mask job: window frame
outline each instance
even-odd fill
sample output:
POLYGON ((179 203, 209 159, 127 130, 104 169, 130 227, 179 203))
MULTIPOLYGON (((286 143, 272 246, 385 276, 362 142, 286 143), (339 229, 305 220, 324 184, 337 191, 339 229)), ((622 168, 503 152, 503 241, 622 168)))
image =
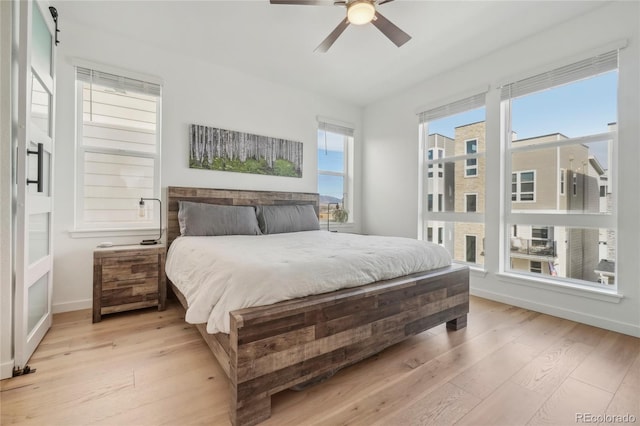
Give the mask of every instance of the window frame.
POLYGON ((341 172, 320 169, 318 157, 317 161, 318 193, 320 193, 319 183, 320 181, 320 176, 325 176, 342 177, 343 185, 343 194, 342 205, 349 213, 347 222, 341 223, 330 220, 331 225, 337 227, 348 225, 352 225, 355 223, 354 206, 354 185, 353 170, 354 166, 353 162, 355 139, 355 130, 353 125, 346 123, 338 123, 336 120, 318 117, 317 138, 316 152, 320 151, 320 132, 324 131, 343 136, 343 171, 341 172))
MULTIPOLYGON (((464 173, 464 178, 474 178, 478 177, 479 173, 478 166, 478 157, 465 160, 464 173), (469 174, 469 170, 474 170, 474 174, 469 174), (471 165, 469 163, 472 161, 475 163, 471 165)), ((470 139, 464 140, 465 148, 465 155, 478 155, 478 138, 472 138, 470 139), (469 152, 469 142, 475 142, 475 147, 476 147, 474 152, 469 152)))
MULTIPOLYGON (((534 93, 542 89, 538 89, 511 97, 505 95, 509 90, 509 83, 501 86, 502 94, 500 105, 501 159, 504 165, 501 178, 502 186, 502 217, 500 223, 503 237, 500 243, 501 251, 501 258, 498 272, 515 278, 532 280, 531 276, 527 277, 528 272, 511 268, 509 239, 505 236, 510 235, 510 227, 514 225, 530 226, 535 225, 573 229, 597 229, 618 232, 617 221, 617 201, 610 212, 590 213, 578 210, 562 210, 561 214, 547 211, 525 210, 515 211, 511 197, 512 155, 516 152, 520 153, 534 150, 600 142, 609 142, 610 168, 617 175, 618 171, 615 154, 618 144, 618 132, 610 129, 606 132, 530 145, 514 147, 512 138, 514 134, 511 128, 511 100, 534 93)), ((581 279, 553 275, 545 276, 544 282, 554 286, 568 286, 582 290, 593 289, 611 291, 617 289, 594 282, 581 279)), ((595 77, 613 71, 619 72, 619 66, 608 68, 601 66, 595 73, 585 76, 584 70, 580 78, 568 79, 566 74, 561 76, 564 80, 560 83, 552 85, 547 89, 552 89, 581 80, 595 77)), ((554 70, 533 77, 540 77, 540 82, 553 81, 552 75, 554 70)), ((577 174, 572 173, 572 193, 577 197, 577 174)), ((578 68, 579 62, 575 62, 558 69, 578 68)), ((590 63, 597 62, 596 58, 583 59, 582 63, 590 63)), ((601 57, 611 56, 613 52, 601 54, 601 57)), ((512 84, 517 84, 528 79, 523 79, 512 84)), ((526 89, 532 85, 523 85, 526 89)), ((618 198, 614 194, 614 201, 618 198)), ((615 56, 617 61, 617 50, 615 56)))
MULTIPOLYGON (((162 81, 156 77, 134 73, 116 68, 79 60, 73 63, 75 74, 74 82, 75 94, 75 119, 76 123, 74 179, 75 183, 74 210, 74 228, 72 233, 85 234, 89 235, 93 233, 118 235, 122 232, 141 231, 152 231, 156 233, 160 223, 160 215, 153 215, 153 220, 144 220, 121 222, 114 226, 107 224, 100 226, 92 222, 83 221, 85 201, 84 193, 85 179, 84 161, 86 153, 93 153, 105 155, 114 155, 148 159, 152 160, 154 171, 153 175, 152 196, 147 198, 161 198, 161 153, 162 139, 161 135, 162 121, 162 81), (83 143, 84 111, 84 80, 78 78, 77 72, 78 68, 87 69, 116 76, 126 79, 138 80, 152 85, 159 86, 159 92, 156 96, 155 152, 148 152, 136 151, 120 148, 96 147, 88 146, 83 143)), ((108 129, 111 125, 105 124, 100 126, 108 129)), ((132 210, 138 210, 136 205, 132 210)), ((137 93, 142 93, 135 90, 131 91, 137 93)))
POLYGON ((470 264, 476 264, 478 256, 478 252, 477 241, 478 240, 477 235, 471 234, 464 234, 464 254, 465 262, 469 263, 470 264), (473 245, 474 249, 473 254, 473 260, 471 261, 469 260, 468 241, 469 238, 473 238, 473 245))
POLYGON ((513 189, 512 190, 511 198, 512 202, 525 203, 536 203, 536 170, 523 170, 521 171, 512 171, 512 188, 515 183, 516 187, 516 191, 514 194, 513 189), (533 180, 522 182, 522 173, 533 173, 533 180), (533 183, 533 191, 522 191, 522 184, 533 183), (522 200, 522 194, 531 194, 532 198, 531 200, 522 200), (516 180, 517 181, 513 182, 513 178, 514 174, 516 176, 516 180))
POLYGON ((465 213, 476 213, 478 209, 478 193, 464 193, 465 204, 465 213), (468 202, 469 197, 475 197, 475 203, 474 201, 475 209, 473 210, 472 211, 468 210, 469 204, 468 205, 469 201, 468 202))
MULTIPOLYGON (((452 102, 441 102, 438 107, 418 113, 419 118, 420 166, 421 170, 420 177, 421 213, 419 223, 419 239, 427 239, 427 227, 442 223, 447 224, 440 244, 447 248, 455 262, 467 265, 474 270, 485 271, 484 255, 476 253, 476 260, 483 263, 468 264, 464 259, 456 259, 455 245, 460 243, 460 239, 464 240, 464 232, 455 230, 456 224, 476 224, 486 227, 484 212, 478 211, 481 204, 479 194, 477 198, 477 212, 467 212, 464 197, 456 193, 454 198, 451 192, 451 187, 447 187, 445 182, 444 194, 448 194, 444 202, 446 206, 451 200, 458 211, 447 211, 445 206, 440 205, 440 211, 429 211, 428 206, 429 194, 442 193, 434 188, 435 179, 428 176, 428 171, 437 169, 429 165, 438 165, 438 169, 442 170, 444 179, 449 171, 449 163, 453 164, 453 175, 459 174, 461 178, 465 178, 467 161, 472 158, 475 162, 471 169, 477 170, 477 174, 468 177, 479 177, 480 161, 486 161, 486 153, 480 150, 481 141, 486 144, 486 128, 474 138, 465 139, 462 134, 457 146, 464 144, 464 151, 467 151, 467 142, 476 141, 476 152, 472 154, 455 154, 457 148, 452 149, 452 153, 445 153, 446 145, 443 149, 440 145, 430 146, 429 126, 431 122, 457 115, 481 110, 482 122, 486 121, 487 111, 486 90, 477 90, 468 96, 452 102), (433 153, 433 160, 429 160, 429 148, 441 148, 442 154, 437 158, 433 153), (448 234, 444 235, 445 230, 448 234)), ((464 125, 478 124, 478 120, 474 118, 464 125)), ((486 188, 486 180, 481 180, 482 190, 486 188)), ((455 143, 454 139, 445 136, 448 141, 455 143)), ((435 204, 437 198, 433 197, 435 204)))

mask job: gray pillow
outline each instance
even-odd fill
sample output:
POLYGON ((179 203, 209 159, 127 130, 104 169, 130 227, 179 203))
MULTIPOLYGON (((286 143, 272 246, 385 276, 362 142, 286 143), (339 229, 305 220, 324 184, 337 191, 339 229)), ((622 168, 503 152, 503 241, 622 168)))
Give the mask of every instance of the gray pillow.
POLYGON ((320 229, 318 218, 313 205, 289 205, 279 206, 259 206, 256 208, 259 226, 263 234, 271 234, 303 231, 316 230, 320 229))
POLYGON ((178 217, 181 235, 186 236, 209 236, 232 235, 260 235, 261 233, 258 224, 254 206, 234 206, 209 204, 184 201, 180 201, 178 217))

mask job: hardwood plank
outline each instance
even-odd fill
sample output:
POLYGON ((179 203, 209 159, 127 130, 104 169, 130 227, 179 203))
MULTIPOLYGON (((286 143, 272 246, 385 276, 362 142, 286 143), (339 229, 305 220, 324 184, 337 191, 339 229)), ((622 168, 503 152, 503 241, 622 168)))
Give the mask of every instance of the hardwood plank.
POLYGON ((475 426, 488 424, 513 426, 526 424, 544 402, 547 397, 510 381, 507 381, 504 385, 499 388, 474 408, 466 415, 455 424, 458 426, 475 426))
POLYGON ((452 379, 451 383, 479 398, 483 399, 487 397, 513 375, 532 361, 537 354, 535 350, 529 346, 513 342, 505 345, 489 355, 479 362, 475 364, 452 379))
POLYGON ((539 409, 528 423, 530 425, 546 425, 555 424, 559 425, 581 423, 584 418, 580 416, 586 414, 600 415, 604 413, 606 408, 614 394, 569 377, 562 384, 548 399, 539 409))
POLYGON ((569 340, 561 340, 536 358, 512 378, 513 382, 525 388, 536 392, 542 395, 549 395, 556 389, 587 356, 594 349, 590 346, 569 340))
POLYGON ((621 415, 626 415, 633 416, 637 419, 640 419, 640 352, 635 359, 617 390, 612 400, 606 410, 606 414, 614 416, 621 415))
MULTIPOLYGON (((405 425, 409 426, 416 425, 451 425, 473 409, 482 400, 450 383, 445 383, 444 385, 400 411, 383 417, 371 424, 381 426, 395 425, 398 426, 405 425)), ((364 424, 357 420, 353 424, 364 424)))
POLYGON ((592 352, 589 356, 576 370, 572 372, 571 377, 593 385, 610 392, 615 392, 640 351, 640 339, 612 332, 608 332, 601 340, 599 345, 592 352))

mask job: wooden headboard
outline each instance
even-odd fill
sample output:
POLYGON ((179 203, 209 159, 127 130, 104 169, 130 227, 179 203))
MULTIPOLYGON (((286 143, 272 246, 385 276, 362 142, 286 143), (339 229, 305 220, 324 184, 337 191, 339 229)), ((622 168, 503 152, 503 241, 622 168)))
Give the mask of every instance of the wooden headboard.
POLYGON ((179 201, 189 201, 213 204, 246 206, 267 205, 304 205, 309 204, 313 205, 317 213, 319 213, 319 194, 314 193, 260 191, 181 187, 174 187, 168 186, 167 247, 180 235, 178 217, 179 201))

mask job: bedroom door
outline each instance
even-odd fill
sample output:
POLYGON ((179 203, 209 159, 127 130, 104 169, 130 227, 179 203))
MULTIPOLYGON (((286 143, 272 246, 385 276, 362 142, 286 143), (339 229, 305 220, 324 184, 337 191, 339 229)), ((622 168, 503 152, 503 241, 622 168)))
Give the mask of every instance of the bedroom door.
POLYGON ((54 150, 55 29, 53 15, 57 18, 57 12, 37 2, 22 0, 19 5, 18 112, 16 177, 17 184, 15 272, 14 315, 14 375, 23 372, 27 362, 51 325, 52 321, 51 305, 53 256, 51 231, 52 227, 53 187, 52 183, 54 150))

